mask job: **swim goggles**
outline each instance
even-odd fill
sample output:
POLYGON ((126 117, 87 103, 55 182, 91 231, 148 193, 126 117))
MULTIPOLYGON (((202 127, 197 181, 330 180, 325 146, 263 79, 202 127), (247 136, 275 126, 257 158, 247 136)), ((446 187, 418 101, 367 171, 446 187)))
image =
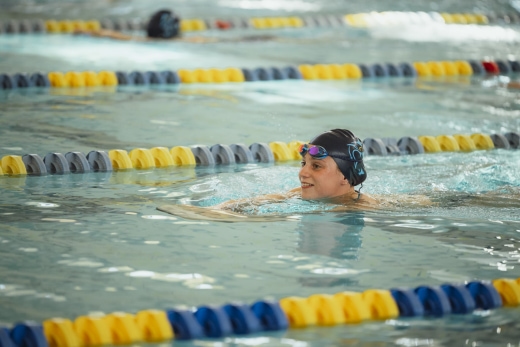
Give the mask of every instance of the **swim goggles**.
POLYGON ((347 161, 356 162, 363 160, 361 159, 357 159, 351 155, 351 157, 340 155, 333 155, 329 154, 325 148, 321 146, 317 145, 307 144, 302 144, 299 149, 299 152, 302 157, 307 153, 314 159, 323 159, 328 156, 334 158, 342 159, 347 161))
POLYGON ((302 144, 299 149, 299 152, 302 157, 307 153, 312 157, 316 159, 323 159, 330 155, 328 153, 324 147, 315 145, 307 144, 302 144))

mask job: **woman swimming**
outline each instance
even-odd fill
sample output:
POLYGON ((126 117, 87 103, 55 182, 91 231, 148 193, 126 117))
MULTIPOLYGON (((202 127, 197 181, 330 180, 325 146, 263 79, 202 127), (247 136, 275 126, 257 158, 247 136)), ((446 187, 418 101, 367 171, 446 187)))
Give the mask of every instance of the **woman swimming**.
MULTIPOLYGON (((282 194, 270 194, 257 197, 229 201, 207 208, 183 205, 168 205, 159 207, 159 210, 187 218, 193 219, 193 213, 197 213, 201 217, 215 217, 219 220, 224 220, 230 217, 236 217, 241 219, 250 217, 241 213, 245 210, 255 206, 279 202, 292 198, 300 198, 306 200, 314 200, 335 205, 334 211, 374 209, 379 205, 377 200, 365 194, 361 193, 360 189, 367 176, 363 160, 364 149, 362 141, 350 131, 345 129, 334 129, 316 136, 310 143, 299 146, 302 159, 299 175, 300 186, 282 194), (360 186, 358 190, 354 188, 360 186)), ((285 219, 288 217, 275 217, 285 219)), ((209 219, 207 218, 194 218, 198 219, 209 219)))
POLYGON ((183 37, 181 29, 181 19, 177 14, 172 11, 163 9, 154 13, 146 24, 146 36, 130 35, 118 31, 106 29, 89 30, 83 29, 78 29, 74 31, 74 35, 85 35, 93 37, 107 38, 125 41, 162 41, 169 40, 193 43, 237 42, 250 41, 258 41, 279 40, 275 35, 248 35, 235 38, 223 38, 196 36, 188 37, 183 37))
POLYGON ((365 206, 376 205, 377 201, 355 189, 356 186, 362 185, 367 176, 363 161, 364 150, 362 141, 350 131, 345 129, 334 129, 316 136, 310 143, 301 145, 299 152, 302 157, 301 166, 299 173, 300 187, 291 190, 284 194, 275 194, 249 199, 225 202, 214 207, 220 209, 227 209, 239 212, 241 204, 262 203, 267 203, 289 198, 300 197, 305 200, 317 200, 328 203, 340 205, 361 205, 365 206))

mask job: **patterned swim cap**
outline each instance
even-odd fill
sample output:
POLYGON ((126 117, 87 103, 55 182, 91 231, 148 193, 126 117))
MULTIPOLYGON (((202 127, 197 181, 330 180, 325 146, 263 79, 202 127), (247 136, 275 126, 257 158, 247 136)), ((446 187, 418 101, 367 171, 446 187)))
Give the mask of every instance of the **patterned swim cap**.
POLYGON ((323 133, 314 138, 310 143, 316 145, 324 147, 331 156, 340 156, 341 158, 335 157, 331 157, 336 163, 339 169, 352 186, 356 186, 364 182, 367 176, 363 161, 364 150, 362 141, 354 135, 351 131, 344 129, 334 129, 323 133))
POLYGON ((180 35, 180 18, 175 14, 171 11, 167 10, 160 10, 153 14, 149 21, 147 25, 147 33, 148 37, 157 38, 169 39, 180 35))

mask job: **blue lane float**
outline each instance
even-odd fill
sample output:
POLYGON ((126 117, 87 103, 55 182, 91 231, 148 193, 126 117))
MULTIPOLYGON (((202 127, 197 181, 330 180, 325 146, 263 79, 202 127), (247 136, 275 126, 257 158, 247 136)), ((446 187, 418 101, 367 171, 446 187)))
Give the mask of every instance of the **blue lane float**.
POLYGON ((399 309, 400 316, 407 317, 424 316, 424 307, 421 301, 415 291, 410 289, 402 288, 396 288, 392 289, 389 289, 399 309))
POLYGON ((184 310, 179 310, 174 309, 170 310, 167 310, 166 313, 169 321, 175 334, 175 338, 181 340, 186 340, 197 339, 205 337, 205 335, 202 326, 194 315, 192 311, 184 310))
POLYGON ((289 79, 288 75, 285 71, 285 70, 277 68, 278 67, 271 67, 270 70, 271 75, 273 80, 284 80, 289 79))
POLYGON ((520 73, 520 62, 519 62, 515 60, 510 60, 508 61, 512 72, 515 73, 520 73))
POLYGON ((450 302, 444 291, 440 287, 434 286, 420 286, 415 289, 415 293, 416 293, 424 308, 425 315, 430 316, 440 317, 451 313, 451 307, 450 302))
POLYGON ((0 20, 0 33, 4 32, 8 34, 29 33, 41 33, 46 32, 46 27, 44 21, 40 19, 32 20, 23 19, 19 20, 12 19, 3 24, 0 20))
POLYGON ((12 340, 9 333, 9 329, 4 327, 0 327, 0 347, 16 347, 16 346, 12 340))
POLYGON ((243 68, 242 71, 245 81, 249 82, 253 82, 258 81, 258 78, 254 70, 251 70, 247 68, 243 68))
POLYGON ((14 80, 18 88, 26 88, 33 87, 34 85, 33 81, 31 79, 27 74, 22 73, 18 73, 13 75, 14 80))
POLYGON ((133 71, 128 75, 128 79, 132 82, 128 84, 135 85, 148 85, 150 84, 148 76, 144 73, 140 71, 133 71))
POLYGON ((252 310, 259 320, 263 330, 268 331, 274 331, 285 330, 289 328, 289 323, 285 314, 282 310, 278 302, 265 300, 261 300, 254 303, 251 307, 252 310))
POLYGON ((254 72, 257 77, 259 81, 269 81, 273 80, 273 76, 270 70, 262 67, 261 67, 254 69, 254 72))
POLYGON ((199 323, 202 327, 206 337, 217 338, 223 337, 229 335, 233 332, 230 319, 227 315, 223 308, 217 306, 209 305, 207 306, 202 306, 197 309, 194 314, 199 323))
POLYGON ((416 69, 412 66, 412 64, 405 62, 398 64, 398 67, 401 71, 403 76, 406 77, 411 77, 413 78, 418 76, 416 69))
POLYGON ((486 72, 481 62, 478 62, 474 60, 468 60, 468 62, 470 65, 472 69, 473 73, 473 75, 480 76, 480 75, 484 75, 486 72))
POLYGON ((166 71, 162 71, 161 74, 166 84, 180 84, 181 82, 181 80, 177 73, 178 72, 167 70, 166 71))
POLYGON ((374 64, 370 66, 374 77, 388 77, 389 75, 389 73, 385 65, 378 64, 374 64))
POLYGON ((476 308, 485 310, 494 309, 502 306, 502 301, 500 295, 492 284, 491 282, 483 281, 472 281, 474 282, 469 282, 466 286, 470 292, 475 302, 476 308))
POLYGON ((31 77, 30 77, 32 85, 36 87, 43 87, 47 88, 51 87, 51 84, 47 75, 48 74, 39 73, 39 72, 31 75, 31 77))
POLYGON ((391 63, 387 63, 383 66, 385 66, 387 73, 388 71, 388 76, 393 77, 403 77, 403 73, 400 68, 391 63))
POLYGON ((509 74, 512 72, 511 69, 510 65, 508 61, 499 60, 495 60, 495 62, 499 68, 500 73, 508 75, 509 74))
POLYGON ((440 287, 444 291, 448 298, 452 309, 452 313, 457 314, 466 314, 471 312, 475 310, 476 305, 474 300, 468 288, 464 285, 449 284, 445 284, 440 287))
POLYGON ((162 85, 165 84, 165 80, 163 76, 159 73, 154 71, 147 71, 145 74, 146 77, 150 84, 162 85))
POLYGON ((50 347, 44 335, 43 329, 42 325, 35 322, 29 321, 25 321, 17 324, 11 329, 10 336, 12 340, 17 347, 50 347))
POLYGON ((0 74, 0 88, 5 90, 10 89, 15 89, 17 88, 17 84, 13 76, 6 74, 0 74))
POLYGON ((284 68, 283 69, 289 79, 303 79, 303 77, 300 71, 296 67, 292 66, 288 66, 284 68))
POLYGON ((223 306, 223 309, 226 313, 230 320, 232 328, 234 334, 240 335, 256 333, 257 332, 262 331, 262 327, 258 318, 253 312, 249 306, 244 304, 228 304, 223 306))
POLYGON ((371 78, 375 76, 375 74, 372 68, 372 66, 369 66, 364 64, 360 64, 358 65, 362 73, 362 77, 365 78, 371 78))
POLYGON ((129 74, 123 71, 116 71, 115 73, 118 81, 118 85, 123 86, 129 85, 133 84, 133 80, 130 80, 129 74))

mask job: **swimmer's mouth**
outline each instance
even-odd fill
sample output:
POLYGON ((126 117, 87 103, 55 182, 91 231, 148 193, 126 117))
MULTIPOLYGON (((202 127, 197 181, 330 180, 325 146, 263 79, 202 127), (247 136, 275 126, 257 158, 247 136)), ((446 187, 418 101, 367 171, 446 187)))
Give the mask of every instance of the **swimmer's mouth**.
POLYGON ((313 186, 314 186, 314 185, 307 183, 301 183, 301 187, 302 189, 309 188, 313 186))

